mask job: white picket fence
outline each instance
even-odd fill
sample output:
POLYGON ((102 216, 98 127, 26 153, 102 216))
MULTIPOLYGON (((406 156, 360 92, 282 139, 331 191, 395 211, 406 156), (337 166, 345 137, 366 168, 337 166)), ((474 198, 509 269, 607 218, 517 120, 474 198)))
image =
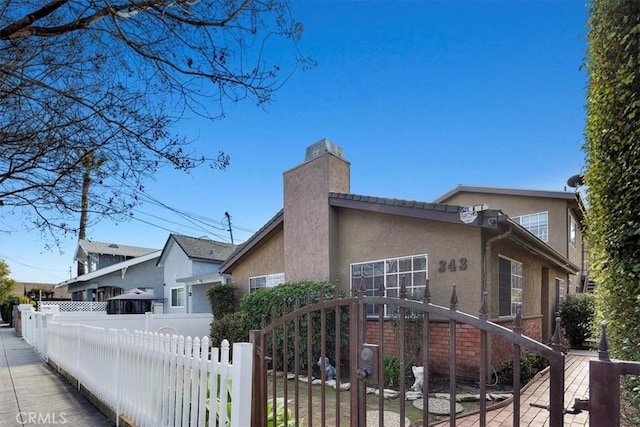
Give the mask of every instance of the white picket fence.
POLYGON ((110 315, 105 313, 75 312, 62 312, 51 317, 52 320, 60 323, 73 324, 80 324, 108 329, 112 328, 158 332, 163 328, 169 328, 177 332, 178 335, 191 336, 204 336, 209 334, 211 322, 213 318, 211 313, 207 313, 156 314, 151 312, 143 314, 132 314, 110 315))
POLYGON ((195 338, 173 335, 105 328, 43 320, 44 315, 33 312, 31 316, 23 316, 23 331, 28 331, 24 338, 33 346, 40 344, 40 353, 76 379, 78 388, 82 386, 115 411, 117 417, 124 414, 137 426, 235 426, 242 427, 251 425, 251 415, 247 408, 252 389, 252 343, 233 343, 233 362, 229 362, 229 343, 225 340, 220 348, 210 348, 208 337, 195 338), (47 339, 36 338, 43 328, 47 339), (226 407, 230 400, 231 412, 228 419, 226 407))

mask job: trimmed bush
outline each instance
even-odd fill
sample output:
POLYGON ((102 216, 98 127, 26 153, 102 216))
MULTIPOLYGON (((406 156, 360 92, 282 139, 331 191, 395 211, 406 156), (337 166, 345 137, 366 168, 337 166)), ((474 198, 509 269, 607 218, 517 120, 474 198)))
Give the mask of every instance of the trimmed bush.
MULTIPOLYGON (((522 387, 527 383, 539 372, 546 368, 549 364, 548 360, 529 351, 524 350, 521 352, 520 365, 521 370, 520 373, 520 381, 522 387)), ((513 385, 513 360, 509 360, 498 373, 499 380, 504 384, 513 385)))
POLYGON ((577 294, 569 294, 562 302, 560 306, 560 315, 565 336, 568 340, 572 348, 576 348, 582 346, 587 339, 591 337, 591 333, 593 329, 595 310, 595 298, 593 294, 583 293, 577 294))
MULTIPOLYGON (((584 179, 588 197, 587 234, 592 260, 593 278, 596 283, 596 298, 598 321, 608 322, 607 333, 611 356, 619 359, 640 361, 640 305, 637 300, 640 293, 640 249, 639 241, 640 217, 640 95, 640 0, 590 0, 589 7, 587 67, 589 74, 587 101, 586 143, 587 165, 584 179)), ((630 377, 625 383, 623 397, 624 408, 630 407, 626 422, 631 425, 640 425, 640 399, 635 398, 640 385, 630 377)))
POLYGON ((227 285, 216 285, 206 290, 207 295, 214 319, 220 319, 229 314, 236 312, 238 307, 238 296, 237 298, 238 287, 234 284, 227 285))
POLYGON ((247 317, 245 312, 238 311, 214 320, 211 325, 211 330, 210 334, 211 342, 211 346, 219 348, 223 340, 227 339, 231 345, 236 342, 249 342, 249 329, 247 326, 247 317))
MULTIPOLYGON (((260 329, 263 321, 267 324, 281 316, 294 310, 296 303, 301 307, 319 302, 321 292, 326 300, 347 295, 337 292, 333 284, 324 282, 298 282, 287 283, 271 288, 260 289, 250 294, 243 296, 240 301, 240 310, 247 315, 247 325, 249 329, 260 329)), ((293 320, 286 322, 288 346, 286 353, 282 351, 284 339, 283 328, 276 330, 274 335, 276 348, 278 353, 275 358, 278 362, 276 369, 283 369, 283 360, 289 360, 288 364, 289 368, 293 368, 293 359, 291 355, 298 354, 300 367, 309 371, 313 368, 321 353, 321 311, 315 311, 309 315, 311 322, 309 326, 312 332, 311 345, 311 352, 312 366, 308 366, 307 349, 307 328, 308 320, 306 315, 299 317, 299 328, 300 332, 298 336, 299 348, 294 348, 295 333, 293 320)), ((348 307, 342 308, 340 325, 345 331, 335 331, 335 309, 325 309, 326 320, 325 324, 326 332, 326 353, 332 364, 336 364, 334 351, 337 337, 342 337, 340 344, 344 346, 348 345, 348 307)), ((268 342, 266 347, 271 348, 273 342, 268 342)))
POLYGON ((0 314, 4 322, 12 324, 13 318, 13 306, 20 303, 19 297, 15 295, 7 295, 0 306, 0 314))

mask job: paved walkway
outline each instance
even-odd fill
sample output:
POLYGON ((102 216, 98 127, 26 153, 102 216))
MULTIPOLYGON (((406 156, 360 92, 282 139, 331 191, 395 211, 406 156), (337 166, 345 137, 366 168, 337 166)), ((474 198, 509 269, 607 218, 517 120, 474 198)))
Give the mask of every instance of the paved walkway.
POLYGON ((0 324, 0 427, 35 426, 57 426, 64 425, 74 427, 104 427, 113 425, 95 407, 61 376, 47 365, 41 357, 22 339, 16 336, 15 329, 0 324))
MULTIPOLYGON (((575 398, 589 398, 588 384, 589 380, 589 360, 597 358, 597 353, 581 352, 570 352, 565 359, 565 395, 564 408, 573 408, 575 398)), ((520 427, 540 427, 547 426, 549 422, 548 410, 530 406, 530 403, 548 406, 549 392, 549 371, 528 385, 521 395, 520 427)), ((487 412, 487 427, 512 427, 513 409, 513 404, 509 404, 503 407, 487 412)), ((589 427, 589 421, 588 412, 584 411, 579 414, 564 414, 564 427, 589 427)), ((479 415, 472 415, 467 417, 457 419, 456 426, 461 427, 473 427, 479 425, 479 415)), ((437 425, 440 427, 449 425, 448 421, 437 425)))

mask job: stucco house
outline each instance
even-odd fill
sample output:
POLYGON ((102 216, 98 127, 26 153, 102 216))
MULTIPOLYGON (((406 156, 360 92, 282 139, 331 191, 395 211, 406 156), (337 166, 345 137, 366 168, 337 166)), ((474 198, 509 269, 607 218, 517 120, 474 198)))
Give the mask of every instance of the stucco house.
MULTIPOLYGON (((572 292, 583 292, 591 290, 593 283, 589 278, 589 258, 588 247, 583 240, 583 229, 585 205, 578 191, 556 191, 487 187, 460 185, 436 199, 433 203, 443 203, 459 205, 480 205, 490 208, 499 209, 531 232, 574 264, 580 267, 579 273, 559 277, 553 276, 543 281, 543 287, 551 287, 542 291, 550 299, 542 301, 543 327, 546 336, 553 332, 553 324, 546 321, 559 309, 559 304, 566 294, 572 292)), ((543 269, 543 275, 549 275, 549 271, 543 269)))
MULTIPOLYGON (((453 284, 457 286, 460 311, 477 315, 483 292, 488 292, 489 319, 510 327, 519 304, 524 315, 523 333, 535 339, 545 340, 550 337, 549 325, 554 315, 544 308, 552 296, 556 277, 566 282, 580 271, 579 267, 564 255, 537 237, 497 207, 492 209, 480 204, 445 204, 383 198, 352 194, 350 182, 350 164, 344 157, 342 149, 324 139, 308 148, 304 162, 284 173, 284 208, 223 263, 219 271, 230 275, 245 293, 260 287, 305 280, 330 281, 346 291, 365 281, 368 294, 377 294, 381 282, 387 295, 396 295, 403 280, 411 295, 421 296, 428 278, 433 303, 448 306, 453 284)), ((469 364, 477 363, 477 354, 469 355, 469 364)), ((375 324, 367 329, 375 336, 375 324)), ((494 343, 494 354, 500 345, 494 343)), ((445 362, 449 356, 441 354, 445 362)))
POLYGON ((56 288, 67 286, 72 301, 106 301, 110 298, 121 294, 136 288, 143 290, 159 298, 163 298, 163 276, 161 271, 157 269, 155 263, 161 252, 157 249, 102 242, 80 239, 73 260, 84 264, 86 273, 58 284, 56 288))
POLYGON ((213 285, 227 283, 227 276, 220 274, 219 267, 234 250, 234 246, 228 243, 216 241, 206 238, 197 238, 174 234, 170 234, 156 263, 163 275, 163 284, 165 301, 165 313, 210 313, 211 309, 205 291, 213 285))

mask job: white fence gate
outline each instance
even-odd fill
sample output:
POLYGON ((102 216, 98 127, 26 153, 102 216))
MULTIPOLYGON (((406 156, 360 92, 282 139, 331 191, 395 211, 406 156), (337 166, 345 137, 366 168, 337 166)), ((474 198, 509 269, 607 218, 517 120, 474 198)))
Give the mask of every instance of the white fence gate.
POLYGON ((252 343, 233 343, 233 362, 229 362, 229 343, 225 340, 220 348, 210 348, 208 336, 201 339, 175 335, 171 336, 149 332, 132 332, 122 329, 108 329, 76 324, 67 324, 44 320, 45 315, 31 311, 30 316, 24 316, 23 329, 26 340, 52 362, 76 379, 78 388, 82 386, 115 411, 116 416, 125 415, 138 426, 234 426, 243 427, 251 425, 251 415, 248 409, 252 390, 252 343))

